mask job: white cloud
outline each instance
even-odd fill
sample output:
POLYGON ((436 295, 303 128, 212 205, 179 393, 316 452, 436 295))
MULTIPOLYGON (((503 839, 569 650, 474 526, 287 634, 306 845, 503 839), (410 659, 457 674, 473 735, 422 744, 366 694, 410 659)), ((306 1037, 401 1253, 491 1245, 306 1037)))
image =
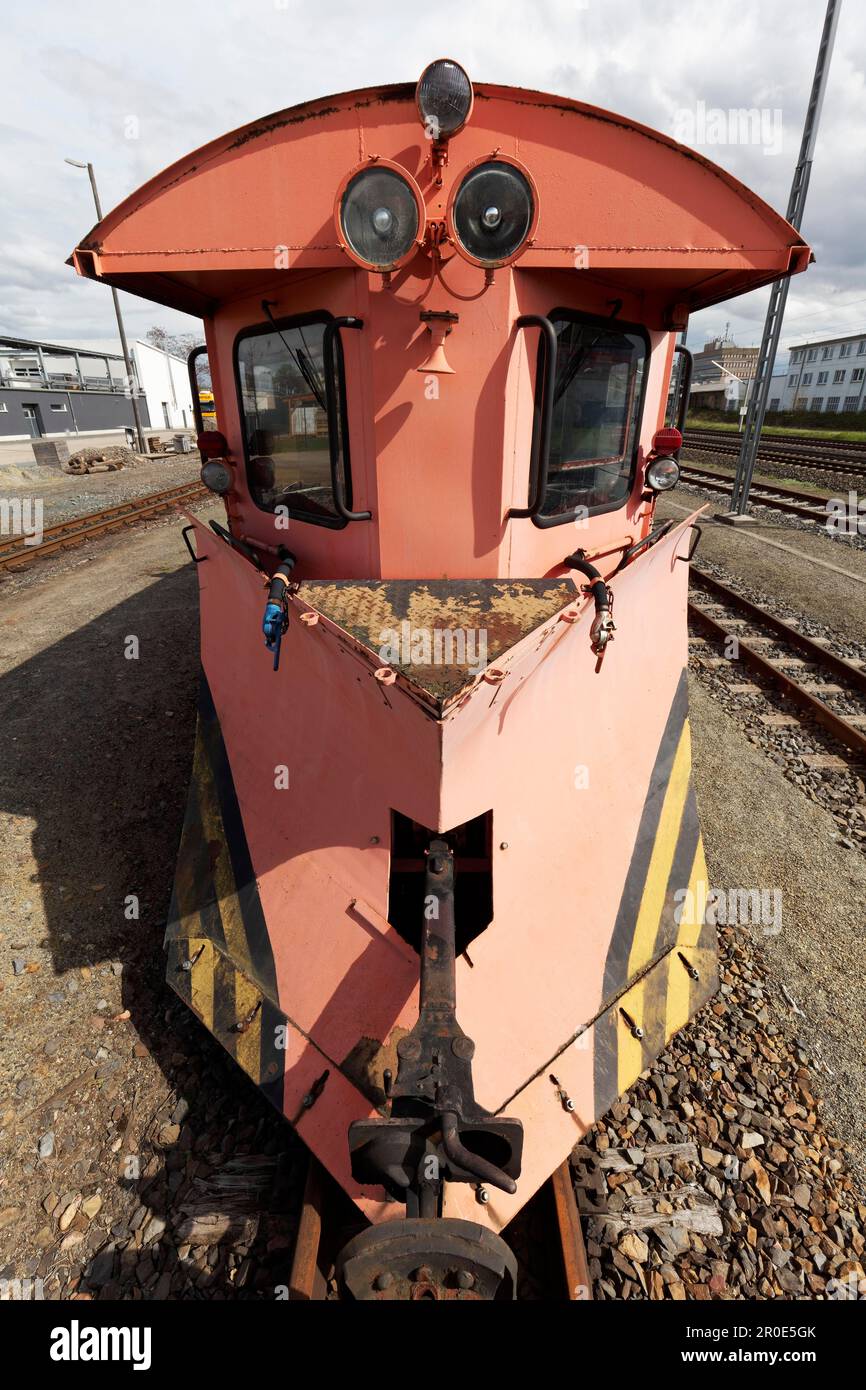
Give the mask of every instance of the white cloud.
MULTIPOLYGON (((182 154, 229 129, 296 102, 348 88, 413 79, 429 59, 448 51, 478 80, 529 87, 578 98, 672 133, 678 110, 704 107, 777 109, 781 112, 782 152, 769 158, 755 145, 728 145, 702 149, 783 212, 787 201, 824 14, 824 0, 748 0, 738 6, 696 6, 688 0, 478 0, 441 0, 432 8, 405 6, 370 15, 354 0, 334 0, 311 7, 305 0, 159 0, 107 10, 85 0, 32 0, 4 17, 4 126, 0 126, 0 331, 65 340, 106 337, 114 331, 110 298, 103 288, 79 280, 63 261, 94 220, 86 174, 63 164, 64 155, 94 161, 106 209, 182 154)), ((866 155, 866 6, 843 5, 803 230, 816 250, 817 264, 792 283, 783 341, 862 328, 866 322, 866 283, 862 251, 866 155)), ((691 344, 729 324, 740 342, 758 342, 767 298, 764 291, 696 315, 690 329, 691 344)), ((140 335, 155 321, 174 328, 190 324, 184 317, 124 295, 130 333, 140 335)))

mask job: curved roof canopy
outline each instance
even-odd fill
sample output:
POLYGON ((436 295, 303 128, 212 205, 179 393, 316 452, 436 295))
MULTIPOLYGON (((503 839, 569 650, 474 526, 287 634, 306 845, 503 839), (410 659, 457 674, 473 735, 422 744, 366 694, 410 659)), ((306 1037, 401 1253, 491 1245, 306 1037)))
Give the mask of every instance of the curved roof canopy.
POLYGON ((430 177, 430 145, 419 122, 412 86, 398 85, 349 93, 290 108, 215 140, 156 176, 112 211, 82 241, 70 259, 79 272, 192 314, 208 314, 220 300, 273 278, 275 269, 303 270, 353 266, 340 246, 333 216, 335 194, 349 171, 375 156, 398 161, 419 181, 431 219, 442 217, 448 193, 471 162, 499 150, 522 161, 538 187, 540 213, 534 241, 515 263, 518 268, 583 268, 614 285, 637 289, 653 287, 690 312, 805 268, 811 256, 807 245, 786 221, 724 170, 660 133, 589 105, 519 89, 476 84, 474 112, 468 125, 450 143, 443 187, 437 190, 430 177))

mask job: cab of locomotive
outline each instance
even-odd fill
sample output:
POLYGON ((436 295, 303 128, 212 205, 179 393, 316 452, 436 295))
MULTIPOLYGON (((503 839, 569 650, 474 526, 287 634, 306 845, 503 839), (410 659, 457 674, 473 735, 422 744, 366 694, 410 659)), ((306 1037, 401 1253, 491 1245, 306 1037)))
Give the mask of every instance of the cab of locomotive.
POLYGON ((327 218, 306 247, 277 246, 273 280, 222 303, 205 319, 210 367, 218 389, 220 431, 201 438, 205 481, 225 496, 231 529, 256 547, 289 545, 304 576, 354 578, 526 577, 554 574, 574 550, 627 549, 648 533, 657 492, 677 482, 676 435, 655 439, 664 419, 675 337, 669 290, 630 270, 593 272, 593 253, 580 243, 574 189, 562 188, 557 145, 541 116, 487 96, 479 103, 461 66, 440 59, 421 75, 413 109, 392 105, 364 135, 363 159, 331 129, 311 200, 332 171, 332 204, 316 206, 327 218), (316 249, 334 241, 337 256, 316 249))

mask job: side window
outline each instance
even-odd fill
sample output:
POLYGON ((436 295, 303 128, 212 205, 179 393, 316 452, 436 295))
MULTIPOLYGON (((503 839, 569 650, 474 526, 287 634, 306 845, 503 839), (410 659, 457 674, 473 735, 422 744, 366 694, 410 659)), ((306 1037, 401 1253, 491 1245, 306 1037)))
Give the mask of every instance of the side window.
POLYGON ((217 429, 217 425, 211 375, 206 346, 202 344, 192 350, 188 358, 188 368, 193 415, 197 432, 217 429))
MULTIPOLYGON (((267 511, 285 505, 292 514, 328 525, 344 525, 334 505, 331 482, 330 445, 323 360, 324 320, 294 319, 240 336, 236 348, 237 375, 250 491, 257 504, 267 511)), ((340 435, 345 436, 345 415, 341 352, 334 353, 340 435)), ((343 485, 348 500, 351 494, 342 441, 338 440, 338 467, 344 470, 343 485)))
POLYGON ((567 519, 577 506, 593 511, 610 510, 626 501, 632 482, 646 371, 647 341, 641 331, 560 311, 550 316, 557 334, 557 361, 548 470, 548 487, 539 518, 567 519))

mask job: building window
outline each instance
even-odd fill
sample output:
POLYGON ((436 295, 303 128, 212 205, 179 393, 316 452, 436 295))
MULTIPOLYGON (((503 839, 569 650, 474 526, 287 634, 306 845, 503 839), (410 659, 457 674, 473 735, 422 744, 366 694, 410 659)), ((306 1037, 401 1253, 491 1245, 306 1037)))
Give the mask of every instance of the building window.
MULTIPOLYGON (((336 527, 347 524, 337 512, 331 482, 331 448, 328 424, 323 355, 325 315, 282 320, 278 332, 269 325, 247 331, 237 339, 235 357, 250 494, 260 508, 273 512, 278 505, 307 521, 336 527)), ((337 402, 337 468, 343 470, 343 489, 351 508, 351 484, 346 444, 347 430, 341 354, 337 339, 334 353, 337 402)))
POLYGON ((823 407, 823 398, 819 397, 813 397, 810 406, 811 411, 821 411, 823 407))
POLYGON ((858 343, 857 351, 857 355, 866 355, 866 339, 858 343))
POLYGON ((808 350, 806 357, 806 362, 814 362, 817 358, 817 349, 813 348, 808 350))
MULTIPOLYGON (((605 511, 623 505, 629 494, 634 473, 637 435, 642 406, 647 345, 642 333, 562 309, 550 314, 557 336, 556 374, 548 462, 548 484, 538 521, 548 525, 572 519, 575 508, 585 506, 590 512, 605 511)), ((536 395, 536 426, 533 435, 531 474, 534 478, 539 462, 537 455, 542 384, 539 378, 536 395)))
POLYGON ((6 402, 0 402, 0 413, 8 413, 8 408, 6 402))
POLYGON ((855 394, 851 396, 846 396, 844 402, 844 411, 857 411, 858 398, 855 394))
POLYGON ((828 379, 828 371, 822 371, 818 373, 817 381, 817 385, 822 385, 827 383, 828 379))
POLYGON ((864 368, 858 368, 856 367, 852 369, 851 376, 851 382, 853 383, 862 381, 864 377, 864 368))
POLYGON ((827 412, 836 412, 839 410, 840 400, 840 396, 831 396, 827 398, 827 412))
POLYGON ((775 397, 770 399, 769 409, 771 413, 779 410, 780 401, 780 397, 775 397))
POLYGON ((844 382, 845 378, 845 370, 835 370, 833 376, 833 380, 834 384, 838 384, 844 382))
POLYGON ((844 343, 840 345, 839 354, 841 359, 850 355, 852 350, 853 345, 850 343, 844 343))
POLYGON ((822 354, 822 360, 828 360, 832 359, 835 350, 831 347, 824 347, 822 354))
POLYGON ((64 403, 50 403, 50 410, 56 412, 67 412, 67 405, 64 403))
POLYGON ((802 385, 811 385, 813 381, 813 372, 807 372, 803 374, 802 381, 802 385))
POLYGON ((792 386, 796 385, 797 381, 797 374, 791 374, 788 379, 788 385, 792 386))
POLYGON ((804 397, 796 397, 794 404, 794 411, 805 411, 808 407, 808 398, 804 397))

